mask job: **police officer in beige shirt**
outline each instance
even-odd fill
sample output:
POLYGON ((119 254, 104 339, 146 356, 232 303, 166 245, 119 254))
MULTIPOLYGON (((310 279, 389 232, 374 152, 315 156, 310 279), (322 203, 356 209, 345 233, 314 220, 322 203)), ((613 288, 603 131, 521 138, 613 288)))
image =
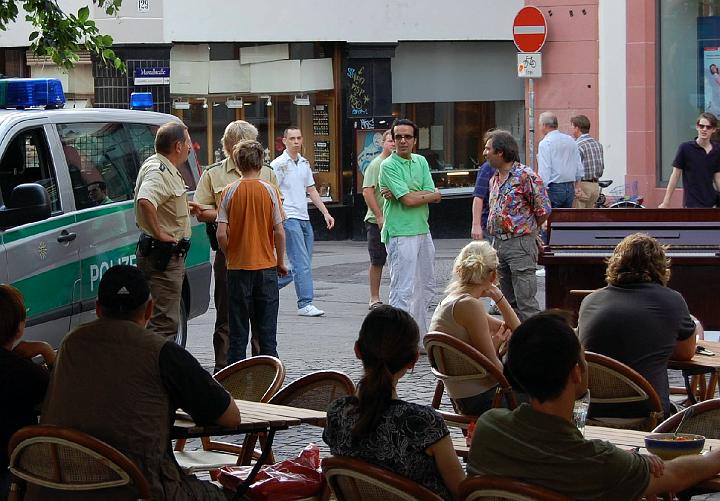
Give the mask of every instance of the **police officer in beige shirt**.
MULTIPOLYGON (((214 228, 222 193, 227 186, 241 178, 242 174, 232 159, 233 147, 242 140, 256 140, 259 132, 254 125, 242 120, 238 120, 228 124, 221 139, 226 159, 210 166, 203 173, 198 183, 193 202, 189 202, 191 214, 197 217, 199 221, 210 224, 214 228)), ((226 259, 222 251, 214 243, 213 248, 216 252, 213 266, 215 282, 214 299, 216 310, 215 330, 213 336, 213 343, 215 355, 215 373, 226 366, 229 346, 229 327, 226 259)), ((277 180, 272 168, 263 165, 259 178, 277 187, 277 180)), ((259 353, 259 343, 253 329, 251 343, 253 357, 259 353)), ((209 234, 213 243, 214 229, 209 234)))
POLYGON ((181 123, 171 122, 159 127, 155 140, 155 154, 148 158, 140 168, 135 189, 135 213, 137 225, 142 231, 137 251, 137 264, 150 284, 152 296, 155 302, 148 328, 159 334, 170 336, 176 335, 178 328, 185 259, 190 243, 191 227, 187 196, 188 189, 178 168, 187 161, 192 144, 186 126, 181 123))

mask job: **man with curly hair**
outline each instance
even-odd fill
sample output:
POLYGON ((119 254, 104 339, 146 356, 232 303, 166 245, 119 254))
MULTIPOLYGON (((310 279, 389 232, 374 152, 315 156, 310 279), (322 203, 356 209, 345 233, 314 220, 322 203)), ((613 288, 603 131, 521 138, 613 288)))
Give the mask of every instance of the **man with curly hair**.
MULTIPOLYGON (((579 313, 578 334, 585 349, 611 357, 624 363, 643 375, 657 391, 667 416, 675 412, 669 398, 669 384, 667 376, 668 359, 690 360, 695 352, 696 334, 701 328, 689 313, 686 302, 679 293, 667 287, 670 276, 670 262, 662 245, 650 235, 635 233, 624 238, 616 247, 608 262, 606 277, 609 286, 589 294, 582 302, 579 313)), ((602 416, 635 417, 647 414, 646 404, 625 404, 619 405, 605 403, 602 407, 602 416)), ((601 410, 593 406, 595 411, 601 410)))

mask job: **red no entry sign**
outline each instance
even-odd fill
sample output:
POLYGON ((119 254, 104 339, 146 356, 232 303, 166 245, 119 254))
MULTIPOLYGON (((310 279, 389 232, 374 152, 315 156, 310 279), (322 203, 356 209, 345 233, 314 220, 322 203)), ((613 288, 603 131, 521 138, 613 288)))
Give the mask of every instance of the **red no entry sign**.
POLYGON ((547 26, 545 18, 543 14, 537 7, 531 6, 526 6, 521 9, 514 18, 513 27, 513 36, 515 44, 520 52, 539 52, 545 42, 547 33, 547 26))

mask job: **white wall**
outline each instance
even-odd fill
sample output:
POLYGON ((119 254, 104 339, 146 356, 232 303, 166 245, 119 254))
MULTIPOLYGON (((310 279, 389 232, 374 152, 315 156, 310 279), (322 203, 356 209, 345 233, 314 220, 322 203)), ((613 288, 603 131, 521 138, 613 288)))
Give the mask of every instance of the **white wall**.
POLYGON ((614 185, 624 185, 627 171, 627 101, 626 82, 627 78, 626 65, 626 2, 635 0, 602 0, 599 4, 599 66, 598 70, 599 90, 599 141, 603 144, 604 150, 605 170, 602 178, 614 180, 614 185))
MULTIPOLYGON (((22 47, 31 45, 27 38, 35 29, 31 24, 25 21, 25 11, 19 3, 19 10, 17 18, 18 22, 8 25, 7 31, 0 31, 0 47, 22 47)), ((62 0, 61 4, 62 8, 65 12, 76 14, 80 8, 90 3, 88 0, 62 0)), ((133 0, 124 0, 129 3, 133 0)))
MULTIPOLYGON (((523 0, 371 0, 360 2, 350 0, 302 0, 275 2, 235 2, 227 0, 149 0, 150 10, 146 13, 138 12, 138 0, 124 0, 119 18, 109 18, 95 6, 91 9, 100 29, 113 36, 116 43, 226 42, 293 41, 393 42, 403 40, 512 40, 511 28, 514 15, 524 4, 523 0)), ((28 46, 27 37, 33 29, 23 20, 0 33, 0 46, 28 46)), ((67 12, 75 12, 89 0, 64 0, 60 3, 67 12)))

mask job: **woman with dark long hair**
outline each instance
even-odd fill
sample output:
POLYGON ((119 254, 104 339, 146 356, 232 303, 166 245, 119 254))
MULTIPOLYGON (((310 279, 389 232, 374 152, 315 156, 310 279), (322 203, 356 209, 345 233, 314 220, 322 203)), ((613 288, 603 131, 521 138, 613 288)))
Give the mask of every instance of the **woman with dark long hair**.
POLYGON ((333 455, 352 457, 380 466, 411 479, 437 493, 445 499, 452 499, 460 482, 465 476, 454 449, 447 427, 440 415, 428 406, 406 402, 397 398, 396 384, 415 364, 418 358, 419 329, 412 317, 405 311, 389 306, 380 306, 369 313, 363 322, 355 348, 355 354, 362 361, 364 373, 355 396, 343 397, 329 406, 327 423, 323 436, 333 455))

